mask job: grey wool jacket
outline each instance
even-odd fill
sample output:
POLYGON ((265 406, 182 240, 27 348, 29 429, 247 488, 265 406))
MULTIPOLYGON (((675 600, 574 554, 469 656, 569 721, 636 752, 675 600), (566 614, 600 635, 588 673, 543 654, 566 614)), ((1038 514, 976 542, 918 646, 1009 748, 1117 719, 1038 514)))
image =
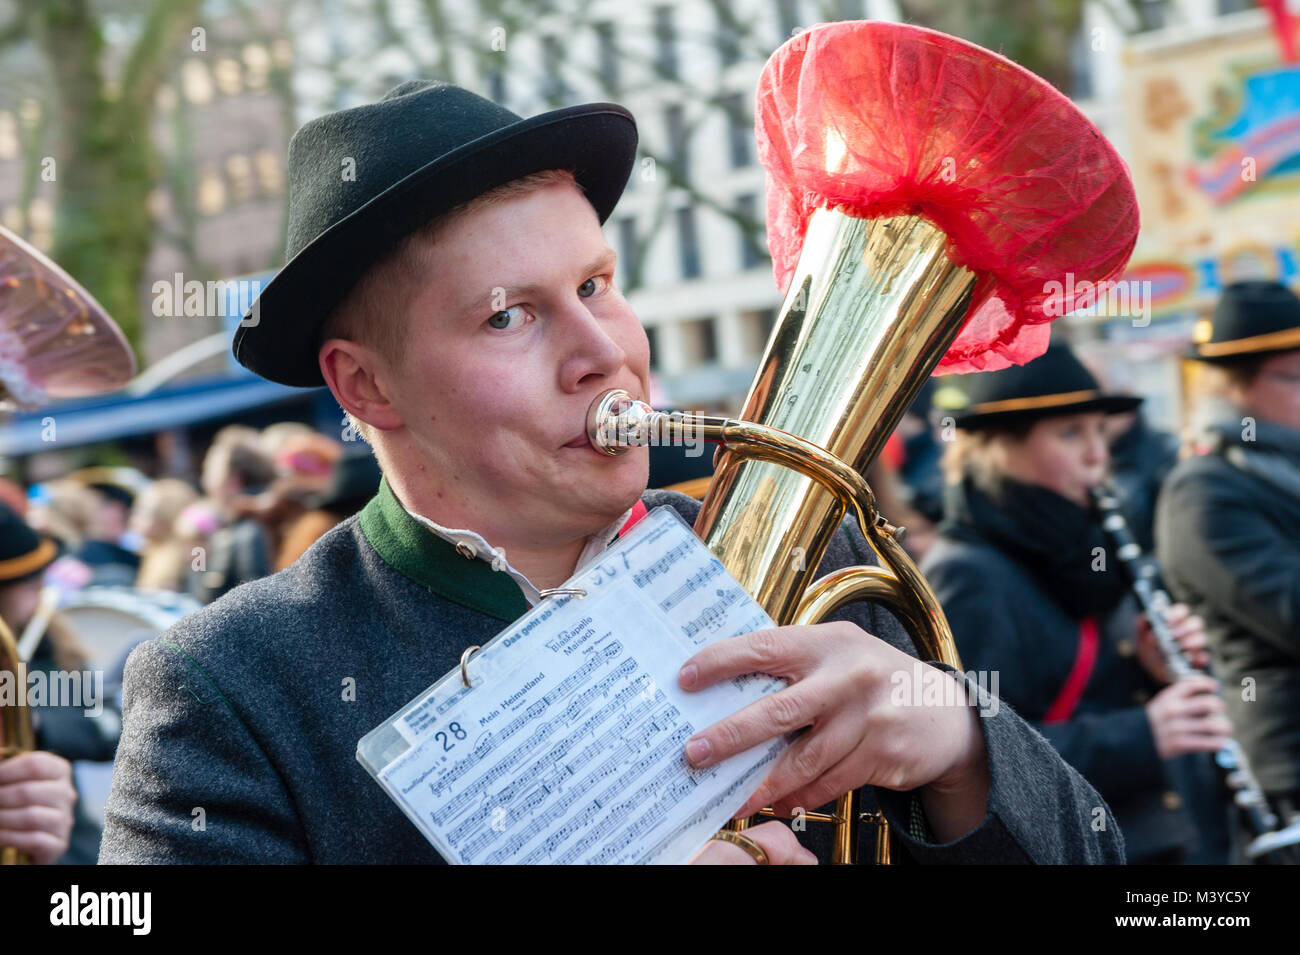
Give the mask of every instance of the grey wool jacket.
MULTIPOLYGON (((330 530, 290 568, 237 588, 132 652, 124 682, 124 722, 100 855, 100 863, 441 863, 442 859, 361 766, 354 755, 359 739, 456 665, 466 646, 485 643, 529 608, 516 582, 481 559, 467 560, 403 509, 385 481, 362 513, 330 530)), ((1034 729, 1003 704, 981 721, 990 760, 992 784, 986 818, 976 830, 945 846, 922 841, 907 832, 918 805, 911 794, 863 789, 864 808, 879 805, 897 836, 895 858, 920 863, 1123 863, 1123 838, 1105 802, 1034 729)), ((836 614, 913 654, 911 641, 893 617, 873 605, 858 602, 836 614)), ((858 531, 844 525, 827 549, 819 571, 868 562, 872 554, 858 531)), ((648 491, 642 499, 648 508, 668 504, 693 523, 699 502, 671 491, 648 491)), ((803 835, 825 862, 830 827, 813 823, 803 835)))
POLYGON ((1270 480, 1270 472, 1249 467, 1253 458, 1280 459, 1290 465, 1283 472, 1300 477, 1300 432, 1265 421, 1257 422, 1257 433, 1245 440, 1239 420, 1221 425, 1215 451, 1180 462, 1163 487, 1158 500, 1156 534, 1159 558, 1170 592, 1203 618, 1229 720, 1263 790, 1270 795, 1300 791, 1300 489, 1270 480))

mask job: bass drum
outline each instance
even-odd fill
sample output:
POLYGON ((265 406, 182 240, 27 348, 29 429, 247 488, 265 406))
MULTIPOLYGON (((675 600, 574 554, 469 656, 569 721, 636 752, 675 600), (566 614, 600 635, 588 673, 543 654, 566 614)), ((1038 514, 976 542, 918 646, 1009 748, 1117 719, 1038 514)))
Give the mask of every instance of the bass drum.
POLYGON ((57 611, 63 622, 75 635, 88 656, 90 668, 104 670, 106 684, 119 685, 126 658, 135 645, 160 634, 173 624, 202 607, 200 603, 187 595, 168 591, 106 586, 93 586, 63 594, 57 611))

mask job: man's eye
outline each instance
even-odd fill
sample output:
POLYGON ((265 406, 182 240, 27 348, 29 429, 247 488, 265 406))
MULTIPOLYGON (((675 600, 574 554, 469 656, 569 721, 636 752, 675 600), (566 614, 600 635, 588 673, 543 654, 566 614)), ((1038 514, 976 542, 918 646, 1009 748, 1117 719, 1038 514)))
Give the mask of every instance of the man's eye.
POLYGON ((488 323, 492 328, 505 330, 520 327, 526 314, 521 306, 513 306, 507 309, 494 314, 488 319, 488 323))
POLYGON ((600 285, 597 278, 589 278, 578 287, 578 293, 580 297, 589 297, 595 294, 599 289, 600 285))

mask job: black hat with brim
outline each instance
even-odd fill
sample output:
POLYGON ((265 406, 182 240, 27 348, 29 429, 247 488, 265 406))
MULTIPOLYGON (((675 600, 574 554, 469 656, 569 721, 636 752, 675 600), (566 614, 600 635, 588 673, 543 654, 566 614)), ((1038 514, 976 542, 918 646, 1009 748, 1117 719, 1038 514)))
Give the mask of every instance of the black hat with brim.
POLYGON ((288 261, 256 299, 236 331, 233 347, 235 359, 258 375, 281 384, 307 387, 323 385, 317 357, 321 325, 366 271, 405 238, 437 216, 496 187, 534 173, 552 169, 570 169, 603 224, 625 188, 635 159, 637 132, 631 113, 616 104, 599 103, 568 107, 525 119, 487 99, 451 84, 415 80, 393 89, 379 102, 329 114, 303 125, 290 142, 288 162, 289 194, 288 261))
POLYGON ((0 502, 0 586, 30 577, 42 571, 59 556, 58 546, 52 539, 41 536, 24 521, 22 517, 6 505, 0 502))
POLYGON ((962 376, 952 385, 942 388, 935 401, 940 414, 952 417, 956 426, 964 430, 1012 426, 1044 418, 1092 412, 1114 414, 1135 410, 1144 400, 1137 396, 1103 393, 1097 380, 1065 344, 1053 344, 1042 356, 1021 366, 962 376))
POLYGON ((1286 286, 1273 281, 1243 281, 1226 286, 1210 319, 1204 319, 1197 323, 1188 357, 1199 361, 1217 364, 1228 364, 1300 349, 1300 298, 1286 286))

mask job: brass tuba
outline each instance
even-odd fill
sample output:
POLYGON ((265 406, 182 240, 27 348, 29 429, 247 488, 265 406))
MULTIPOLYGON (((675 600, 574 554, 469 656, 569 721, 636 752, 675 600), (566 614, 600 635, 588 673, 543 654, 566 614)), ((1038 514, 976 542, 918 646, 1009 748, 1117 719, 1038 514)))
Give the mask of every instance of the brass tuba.
MULTIPOLYGON (((34 735, 29 710, 25 704, 25 695, 21 686, 23 671, 14 636, 4 620, 0 618, 0 674, 10 672, 17 678, 14 688, 17 695, 17 701, 9 705, 0 706, 0 761, 35 748, 34 735)), ((22 864, 30 861, 24 853, 10 847, 0 847, 0 865, 22 864)))
MULTIPOLYGON (((877 513, 873 494, 862 475, 962 328, 978 275, 949 261, 944 233, 916 215, 864 220, 824 208, 812 215, 798 266, 739 420, 657 412, 622 391, 605 392, 590 408, 587 430, 594 445, 612 455, 655 439, 668 443, 701 439, 721 443, 723 450, 694 527, 699 537, 779 625, 817 623, 850 601, 869 600, 884 604, 907 627, 921 658, 961 667, 952 634, 935 597, 897 539, 901 531, 877 513), (814 582, 810 576, 848 511, 880 559, 880 567, 845 568, 814 582)), ((810 820, 835 824, 833 862, 853 863, 861 817, 852 792, 839 797, 834 815, 809 813, 810 820)), ((876 862, 889 862, 888 831, 878 813, 869 819, 877 826, 876 862)))
MULTIPOLYGON (((660 415, 624 394, 599 397, 589 412, 589 437, 610 453, 651 440, 716 440, 724 446, 694 530, 779 625, 817 623, 848 602, 866 600, 884 604, 909 630, 920 657, 961 669, 952 634, 935 597, 897 540, 900 530, 881 517, 863 474, 939 362, 955 370, 976 370, 1029 359, 1047 345, 1045 322, 1082 304, 1080 290, 1120 275, 1138 236, 1136 200, 1124 162, 1085 116, 1048 83, 988 50, 932 30, 880 21, 845 21, 816 25, 785 42, 770 58, 760 77, 755 116, 759 158, 767 172, 768 240, 778 281, 788 285, 777 322, 738 420, 660 415), (857 522, 881 566, 844 569, 814 583, 809 578, 848 511, 857 522)), ((852 862, 861 818, 850 792, 826 819, 836 824, 833 861, 852 862)), ((888 831, 877 815, 877 861, 888 861, 888 831)))

